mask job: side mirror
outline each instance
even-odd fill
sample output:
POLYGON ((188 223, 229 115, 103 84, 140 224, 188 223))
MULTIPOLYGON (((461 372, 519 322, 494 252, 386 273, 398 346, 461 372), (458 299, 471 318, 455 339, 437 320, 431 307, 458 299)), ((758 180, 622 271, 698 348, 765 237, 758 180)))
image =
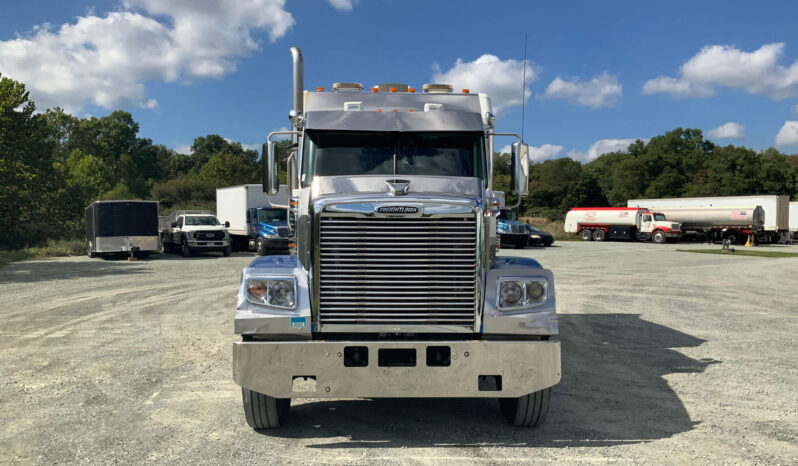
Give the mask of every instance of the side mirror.
POLYGON ((177 223, 176 221, 171 223, 171 228, 175 228, 177 227, 177 223))
POLYGON ((528 194, 529 162, 528 161, 528 145, 520 142, 516 142, 511 145, 511 184, 513 192, 516 196, 523 197, 528 194))
POLYGON ((226 227, 224 228, 228 228, 230 227, 230 223, 229 221, 225 221, 224 226, 226 227))
POLYGON ((276 155, 276 143, 272 141, 267 141, 263 146, 262 152, 263 172, 263 190, 264 194, 271 195, 277 194, 279 187, 279 182, 276 155))

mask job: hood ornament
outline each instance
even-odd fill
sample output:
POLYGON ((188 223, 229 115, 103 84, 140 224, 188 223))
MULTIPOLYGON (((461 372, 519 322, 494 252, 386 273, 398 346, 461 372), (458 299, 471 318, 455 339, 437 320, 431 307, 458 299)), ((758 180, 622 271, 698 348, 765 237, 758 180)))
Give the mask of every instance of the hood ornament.
POLYGON ((388 193, 393 196, 407 195, 408 189, 411 182, 409 180, 394 179, 390 180, 386 180, 388 187, 388 193))

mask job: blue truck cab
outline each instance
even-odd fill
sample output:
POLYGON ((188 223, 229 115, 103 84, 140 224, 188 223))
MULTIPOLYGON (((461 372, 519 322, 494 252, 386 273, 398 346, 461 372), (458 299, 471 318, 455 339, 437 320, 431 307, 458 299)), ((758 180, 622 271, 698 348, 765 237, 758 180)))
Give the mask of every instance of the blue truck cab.
POLYGON ((500 237, 500 245, 511 244, 518 248, 523 248, 527 246, 529 238, 529 234, 527 230, 526 225, 518 220, 514 211, 510 209, 500 209, 497 219, 497 232, 500 237))
POLYGON ((251 208, 247 210, 247 222, 249 237, 250 237, 249 246, 255 249, 257 253, 261 256, 273 253, 287 254, 289 247, 289 236, 288 225, 286 220, 287 212, 285 209, 264 207, 266 208, 251 208))

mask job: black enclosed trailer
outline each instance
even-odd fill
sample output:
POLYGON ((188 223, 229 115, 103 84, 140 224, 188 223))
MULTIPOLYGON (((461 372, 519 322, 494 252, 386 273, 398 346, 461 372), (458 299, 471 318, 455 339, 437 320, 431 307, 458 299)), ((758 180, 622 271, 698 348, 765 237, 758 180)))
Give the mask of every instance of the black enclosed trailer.
POLYGON ((106 254, 117 254, 124 253, 132 255, 146 255, 159 249, 158 214, 158 202, 152 201, 115 200, 113 201, 96 201, 86 208, 85 214, 87 254, 91 257, 106 254))

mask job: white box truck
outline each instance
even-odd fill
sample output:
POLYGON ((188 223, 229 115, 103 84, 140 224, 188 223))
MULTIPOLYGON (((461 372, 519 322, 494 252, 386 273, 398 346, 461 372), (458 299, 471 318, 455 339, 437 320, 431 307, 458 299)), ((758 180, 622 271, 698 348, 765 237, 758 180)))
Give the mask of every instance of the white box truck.
MULTIPOLYGON (((754 196, 733 196, 711 197, 645 199, 632 199, 627 202, 628 207, 635 207, 653 209, 661 211, 668 208, 714 208, 723 207, 739 209, 754 209, 760 205, 764 212, 764 220, 761 226, 754 231, 757 242, 762 243, 786 242, 789 235, 789 196, 783 195, 756 195, 754 196)), ((707 228, 720 226, 708 221, 706 222, 707 228)))
POLYGON ((789 224, 790 240, 793 241, 798 239, 798 202, 789 202, 789 224))
POLYGON ((239 250, 255 249, 260 256, 273 252, 287 253, 289 246, 289 230, 287 222, 287 210, 288 198, 286 186, 282 186, 276 195, 267 195, 263 193, 262 184, 247 184, 243 185, 221 188, 216 189, 217 216, 222 223, 229 222, 229 232, 233 248, 239 250))

